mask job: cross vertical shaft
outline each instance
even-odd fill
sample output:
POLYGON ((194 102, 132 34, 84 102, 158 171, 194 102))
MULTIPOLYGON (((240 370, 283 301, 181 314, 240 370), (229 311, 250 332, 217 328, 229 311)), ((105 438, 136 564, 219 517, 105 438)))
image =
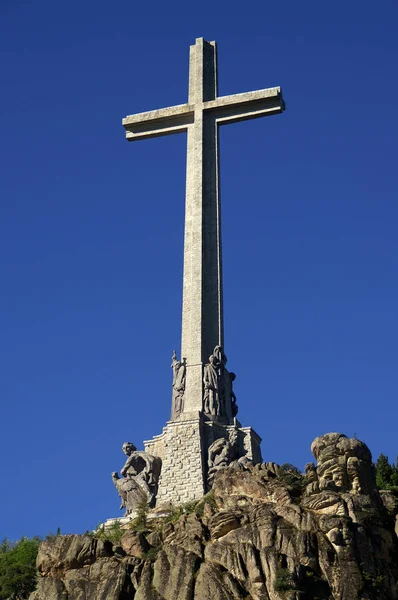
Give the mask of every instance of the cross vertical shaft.
POLYGON ((185 411, 201 410, 203 395, 202 388, 203 366, 216 344, 223 345, 223 325, 220 208, 218 173, 218 128, 214 118, 205 114, 203 110, 203 103, 217 99, 216 45, 199 39, 190 51, 189 104, 194 106, 194 121, 188 130, 187 153, 186 208, 184 250, 183 304, 182 325, 182 341, 181 356, 186 358, 187 372, 185 411))

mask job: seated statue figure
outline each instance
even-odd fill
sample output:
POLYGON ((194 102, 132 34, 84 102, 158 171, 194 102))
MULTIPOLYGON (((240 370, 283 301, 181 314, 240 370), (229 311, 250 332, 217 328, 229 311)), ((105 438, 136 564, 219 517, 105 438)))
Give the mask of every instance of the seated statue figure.
POLYGON ((237 458, 237 446, 238 440, 237 433, 234 429, 230 434, 229 439, 223 438, 219 438, 211 444, 208 450, 208 471, 207 484, 209 489, 211 489, 215 475, 219 470, 226 467, 237 458))
POLYGON ((112 472, 112 479, 122 500, 120 509, 126 508, 125 516, 129 515, 145 502, 150 508, 155 505, 159 477, 161 469, 161 459, 151 455, 143 451, 137 451, 136 447, 130 442, 125 442, 122 447, 123 452, 127 455, 127 459, 121 471, 122 479, 117 472, 112 472))

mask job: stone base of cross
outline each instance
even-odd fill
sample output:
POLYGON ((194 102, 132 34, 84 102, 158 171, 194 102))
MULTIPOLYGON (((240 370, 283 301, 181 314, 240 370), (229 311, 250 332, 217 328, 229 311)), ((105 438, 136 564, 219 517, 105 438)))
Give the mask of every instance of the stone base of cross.
POLYGON ((161 434, 150 440, 144 442, 145 450, 148 454, 160 457, 162 461, 162 469, 160 475, 156 504, 157 510, 168 504, 177 506, 189 501, 198 500, 211 488, 211 472, 224 467, 234 460, 243 459, 257 464, 262 462, 260 445, 262 440, 251 427, 242 427, 238 421, 233 425, 224 425, 205 419, 202 413, 197 413, 196 418, 185 418, 181 420, 168 422, 161 434))

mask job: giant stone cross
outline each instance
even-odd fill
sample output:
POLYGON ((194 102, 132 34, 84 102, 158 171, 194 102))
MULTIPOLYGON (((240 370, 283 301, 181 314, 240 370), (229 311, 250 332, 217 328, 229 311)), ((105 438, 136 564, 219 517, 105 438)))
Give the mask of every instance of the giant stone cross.
POLYGON ((188 103, 129 116, 123 120, 127 139, 131 141, 183 132, 187 132, 187 160, 183 290, 182 336, 181 356, 185 358, 187 367, 184 412, 202 410, 203 392, 203 366, 216 345, 223 346, 223 309, 221 243, 221 219, 219 181, 219 157, 218 126, 244 120, 276 114, 284 111, 284 101, 279 87, 221 97, 217 97, 217 75, 216 44, 199 38, 190 50, 189 88, 188 103))
MULTIPOLYGON (((243 427, 236 418, 237 407, 232 385, 235 375, 225 368, 226 358, 223 349, 223 308, 221 242, 221 218, 219 184, 219 157, 218 126, 224 124, 281 113, 285 108, 281 90, 277 87, 222 97, 217 96, 216 44, 199 38, 190 50, 189 90, 188 103, 129 116, 123 120, 127 139, 131 141, 183 132, 187 132, 187 155, 183 298, 181 362, 173 355, 173 402, 172 417, 160 435, 144 443, 147 455, 161 459, 162 464, 158 484, 156 506, 166 502, 176 503, 199 498, 210 487, 215 470, 239 458, 256 462, 261 460, 260 439, 251 427, 243 427)), ((117 485, 122 490, 125 482, 116 480, 117 485)), ((148 459, 148 464, 154 464, 152 459, 148 459)))

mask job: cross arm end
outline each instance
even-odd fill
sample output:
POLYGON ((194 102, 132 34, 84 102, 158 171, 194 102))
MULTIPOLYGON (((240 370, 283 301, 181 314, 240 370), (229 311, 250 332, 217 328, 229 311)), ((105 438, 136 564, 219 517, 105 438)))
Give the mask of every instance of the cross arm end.
POLYGON ((187 104, 182 105, 177 105, 172 107, 164 108, 159 109, 151 111, 129 115, 122 119, 122 123, 125 128, 131 125, 141 123, 152 122, 161 119, 172 119, 176 117, 182 116, 187 114, 193 110, 191 106, 187 104))
POLYGON ((235 122, 280 113, 285 110, 285 104, 280 87, 274 87, 255 91, 220 97, 213 101, 210 101, 204 104, 204 109, 214 116, 219 124, 235 122))
POLYGON ((136 140, 151 137, 156 137, 185 131, 189 123, 193 122, 193 109, 190 105, 186 104, 167 108, 160 109, 128 116, 121 121, 126 131, 126 137, 128 141, 136 140))

